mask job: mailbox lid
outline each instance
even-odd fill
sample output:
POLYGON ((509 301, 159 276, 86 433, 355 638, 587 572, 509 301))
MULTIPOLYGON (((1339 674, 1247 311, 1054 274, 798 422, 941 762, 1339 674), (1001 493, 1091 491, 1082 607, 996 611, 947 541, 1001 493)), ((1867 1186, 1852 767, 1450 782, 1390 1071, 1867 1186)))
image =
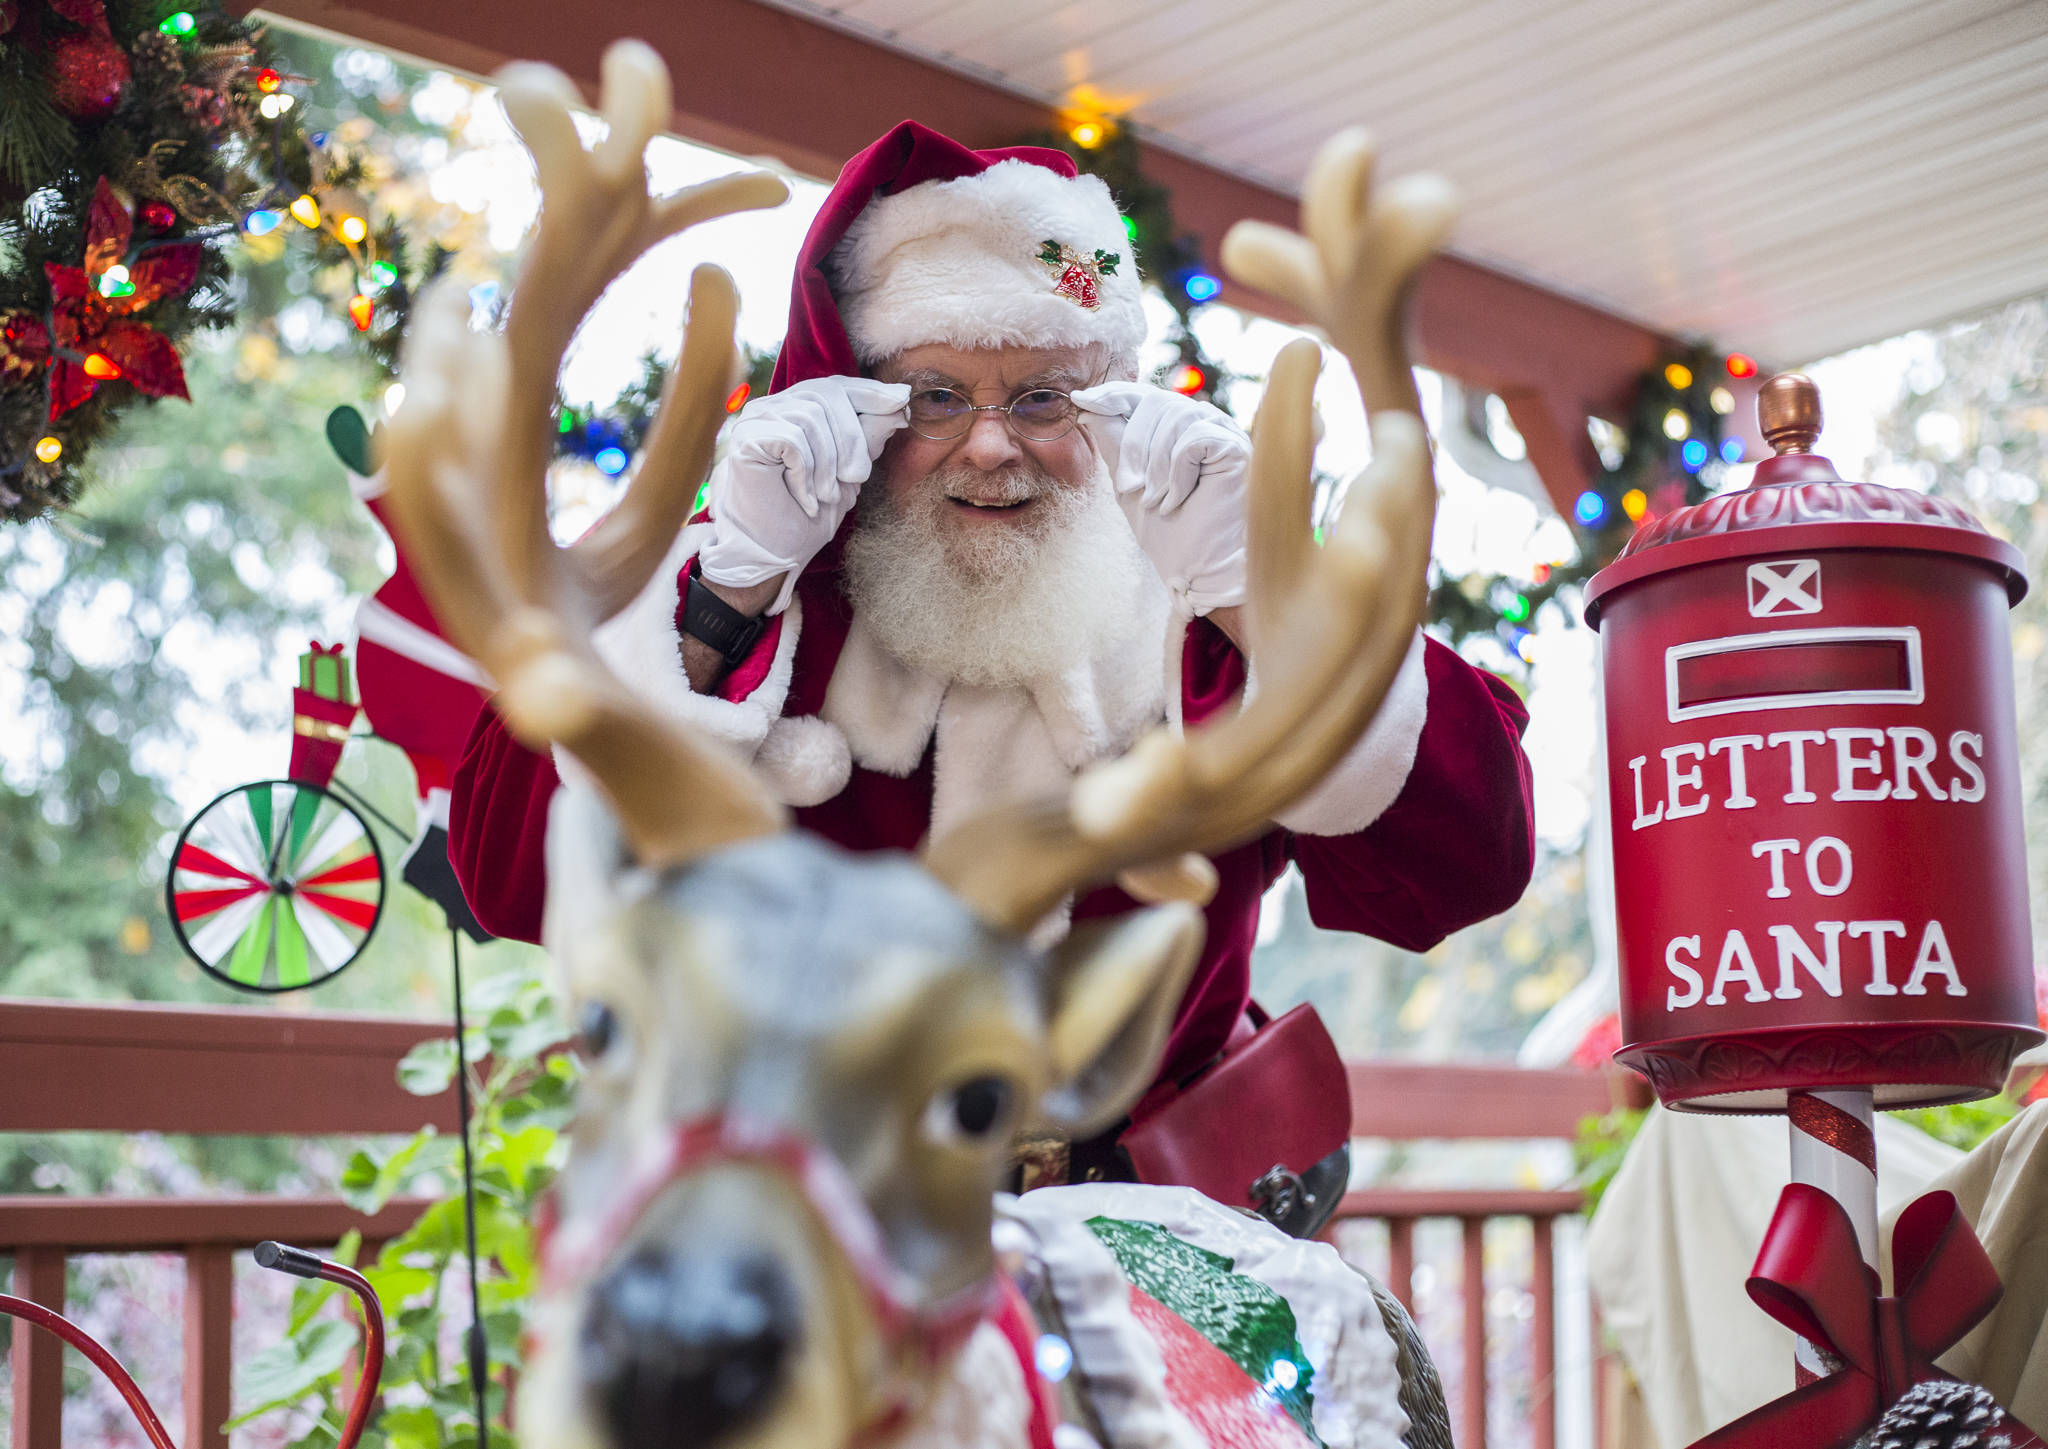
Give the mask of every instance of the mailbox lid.
POLYGON ((1945 499, 1880 485, 1840 481, 1824 458, 1788 454, 1760 462, 1754 487, 1722 494, 1654 521, 1639 529, 1617 559, 1588 583, 1586 621, 1598 629, 1603 599, 1616 589, 1676 569, 1743 556, 1853 548, 1942 553, 1976 559, 1999 573, 2010 604, 2017 604, 2028 588, 2020 550, 1988 532, 1969 511, 1945 499))

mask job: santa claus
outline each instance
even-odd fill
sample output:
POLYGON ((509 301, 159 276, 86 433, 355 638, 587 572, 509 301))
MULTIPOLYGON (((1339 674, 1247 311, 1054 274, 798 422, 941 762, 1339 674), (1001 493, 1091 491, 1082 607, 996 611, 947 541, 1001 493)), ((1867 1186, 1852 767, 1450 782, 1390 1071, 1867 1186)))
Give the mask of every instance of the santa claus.
MULTIPOLYGON (((663 709, 741 749, 807 829, 852 850, 910 849, 992 799, 1062 787, 1081 766, 1119 753, 1162 718, 1198 722, 1256 687, 1257 660, 1244 652, 1246 434, 1220 409, 1134 380, 1145 324, 1129 235, 1108 188, 1050 149, 973 150, 906 122, 847 163, 799 254, 789 327, 771 388, 733 421, 705 515, 689 524, 647 592, 595 634, 608 664, 663 709)), ((1514 902, 1533 858, 1529 767, 1518 740, 1527 717, 1512 689, 1419 635, 1374 726, 1320 787, 1257 839, 1217 858, 1205 953, 1179 1011, 1160 1079, 1183 1081, 1216 1058, 1246 1013, 1259 901, 1291 862, 1301 870, 1312 920, 1418 951, 1514 902)), ((484 711, 454 777, 450 853, 478 919, 501 936, 537 939, 544 897, 543 834, 557 773, 484 711)), ((1110 887, 1074 901, 1073 919, 1131 910, 1133 899, 1110 887)))

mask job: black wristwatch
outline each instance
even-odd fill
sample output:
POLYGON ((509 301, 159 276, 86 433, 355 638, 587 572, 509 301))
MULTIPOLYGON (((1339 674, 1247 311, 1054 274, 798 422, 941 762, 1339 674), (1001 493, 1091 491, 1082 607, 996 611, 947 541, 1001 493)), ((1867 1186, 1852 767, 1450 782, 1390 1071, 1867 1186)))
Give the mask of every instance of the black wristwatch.
POLYGON ((747 658, 767 626, 767 617, 743 614, 720 598, 694 572, 689 578, 680 624, 683 632, 716 650, 722 657, 728 669, 737 667, 747 658))

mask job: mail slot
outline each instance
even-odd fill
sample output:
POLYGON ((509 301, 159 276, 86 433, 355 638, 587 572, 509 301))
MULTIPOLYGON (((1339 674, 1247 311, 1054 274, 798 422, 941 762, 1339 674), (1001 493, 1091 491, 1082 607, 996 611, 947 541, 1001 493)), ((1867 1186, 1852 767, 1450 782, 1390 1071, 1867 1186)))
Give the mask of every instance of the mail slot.
POLYGON ((1819 427, 1815 400, 1810 425, 1777 430, 1780 455, 1759 464, 1754 485, 1649 522, 1588 588, 1587 619, 1602 635, 1608 778, 1621 972, 1622 1060, 1647 1074, 1667 1105, 1700 1112, 1778 1110, 1791 1090, 1870 1086, 1880 1107, 1965 1100, 1997 1091, 2014 1054, 2043 1038, 2036 1022, 2007 612, 2026 589, 2019 553, 1954 504, 1916 493, 1845 481, 1809 447, 1819 427))
POLYGON ((1673 721, 1712 715, 1829 704, 1921 703, 1922 697, 1919 630, 1908 628, 1782 630, 1674 645, 1665 652, 1668 717, 1673 721))

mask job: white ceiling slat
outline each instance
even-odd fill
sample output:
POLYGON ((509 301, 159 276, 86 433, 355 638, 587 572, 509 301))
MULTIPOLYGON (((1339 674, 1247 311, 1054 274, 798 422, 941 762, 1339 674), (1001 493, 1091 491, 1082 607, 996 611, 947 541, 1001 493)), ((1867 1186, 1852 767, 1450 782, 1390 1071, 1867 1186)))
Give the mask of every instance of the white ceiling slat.
POLYGON ((1046 100, 1086 83, 1130 112, 1149 140, 1251 181, 1293 192, 1323 137, 1358 121, 1375 131, 1385 172, 1438 169, 1467 197, 1454 245, 1466 255, 1673 332, 1702 334, 1782 361, 1801 360, 2048 286, 2048 2, 2029 0, 1717 0, 1708 6, 1626 0, 1075 0, 1039 10, 988 0, 765 0, 1046 100))
POLYGON ((1685 199, 1693 215, 1712 219, 1733 210, 1750 211, 1814 190, 1839 170, 1860 170, 1944 148, 2039 111, 2040 66, 2048 62, 2048 35, 1971 58, 1954 68, 1953 81, 1943 72, 1895 93, 1868 92, 1799 128, 1795 146, 1789 148, 1779 128, 1757 128, 1723 145, 1711 137, 1688 137, 1675 142, 1614 149, 1595 166, 1556 173, 1529 168, 1511 182, 1490 186, 1482 203, 1512 215, 1535 203, 1547 208, 1565 207, 1595 226, 1604 220, 1600 209, 1612 199, 1615 164, 1625 160, 1639 184, 1685 199))

